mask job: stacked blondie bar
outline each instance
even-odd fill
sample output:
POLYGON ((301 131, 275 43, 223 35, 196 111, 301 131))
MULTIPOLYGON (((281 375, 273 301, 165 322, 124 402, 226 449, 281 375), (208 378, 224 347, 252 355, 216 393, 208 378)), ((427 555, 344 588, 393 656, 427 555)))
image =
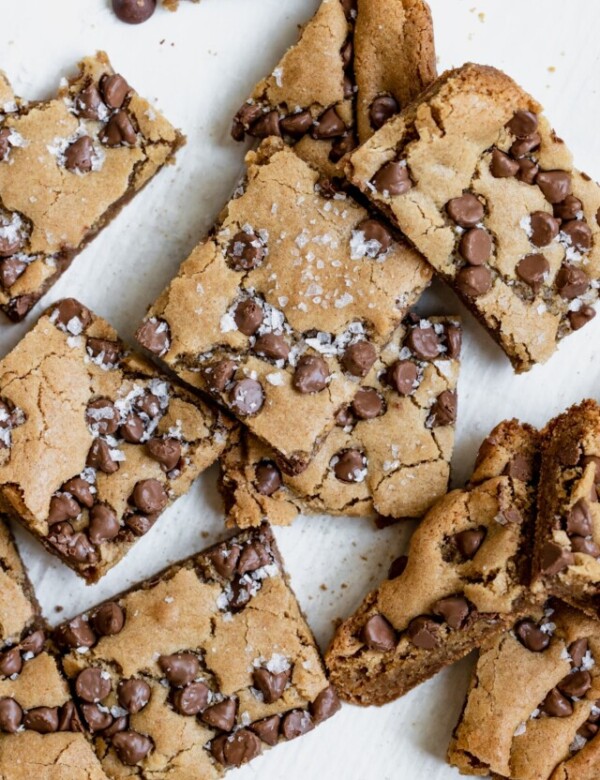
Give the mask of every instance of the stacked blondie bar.
MULTIPOLYGON (((431 15, 423 0, 325 0, 293 46, 234 115, 233 139, 254 139, 243 178, 207 236, 196 246, 135 331, 139 351, 126 346, 108 322, 73 297, 53 303, 0 365, 0 507, 89 584, 103 577, 156 523, 169 527, 162 513, 207 468, 217 462, 226 526, 237 530, 221 542, 53 628, 43 619, 5 521, 0 518, 0 778, 211 780, 254 759, 267 748, 304 735, 337 712, 341 699, 362 706, 388 703, 475 649, 480 655, 447 759, 463 773, 521 780, 589 780, 600 776, 600 683, 595 660, 600 648, 600 406, 588 400, 538 430, 512 419, 499 424, 483 442, 469 484, 448 493, 457 416, 462 330, 460 316, 423 313, 418 301, 435 274, 455 290, 521 373, 550 358, 561 340, 593 319, 600 281, 600 187, 577 168, 537 102, 501 71, 470 63, 437 78, 431 15), (420 518, 407 553, 394 561, 387 577, 337 629, 324 661, 291 589, 271 525, 287 525, 304 512, 374 518, 379 525, 420 518)), ((3 76, 0 87, 0 306, 13 321, 23 318, 95 235, 175 154, 185 139, 113 69, 103 53, 87 59, 52 100, 33 104, 16 97, 3 76)))

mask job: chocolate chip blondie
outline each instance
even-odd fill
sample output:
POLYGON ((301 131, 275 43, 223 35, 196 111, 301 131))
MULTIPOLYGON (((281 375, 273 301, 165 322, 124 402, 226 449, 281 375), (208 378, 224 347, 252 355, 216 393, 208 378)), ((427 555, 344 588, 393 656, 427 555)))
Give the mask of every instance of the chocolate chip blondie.
POLYGON ((424 0, 325 0, 303 29, 299 40, 285 55, 269 76, 256 85, 251 96, 234 117, 232 132, 234 139, 241 141, 247 135, 253 138, 282 137, 295 148, 297 154, 328 175, 341 174, 340 160, 358 143, 366 140, 391 117, 414 100, 436 77, 436 68, 431 12, 424 0))
POLYGON ((267 139, 256 152, 249 152, 247 181, 228 204, 212 234, 191 253, 172 282, 155 303, 135 336, 140 344, 162 360, 186 382, 205 391, 241 420, 253 434, 273 448, 285 470, 296 474, 305 468, 328 432, 333 428, 336 414, 351 402, 384 345, 388 342, 409 307, 429 284, 431 271, 418 254, 346 194, 321 187, 319 173, 277 139, 267 139))
POLYGON ((247 763, 269 747, 305 734, 339 710, 339 700, 327 681, 315 644, 288 583, 273 536, 267 525, 238 535, 163 572, 147 582, 61 625, 54 634, 64 672, 69 678, 82 719, 106 774, 112 779, 126 777, 187 779, 220 777, 226 768, 247 763))
POLYGON ((558 596, 593 616, 597 616, 600 604, 600 509, 597 490, 600 485, 600 408, 595 401, 588 400, 568 410, 548 424, 542 435, 542 461, 534 565, 534 572, 551 594, 558 596))
POLYGON ((452 491, 434 505, 416 530, 411 540, 408 556, 402 556, 392 564, 389 576, 338 629, 325 657, 330 677, 341 698, 360 705, 381 705, 400 696, 477 647, 486 639, 510 627, 528 610, 534 597, 528 590, 536 478, 537 432, 513 420, 500 424, 482 444, 471 483, 466 489, 452 491))
POLYGON ((600 666, 600 623, 557 601, 535 609, 511 630, 491 640, 482 647, 461 718, 455 730, 447 759, 464 774, 523 780, 592 780, 597 777, 600 742, 596 737, 600 724, 600 666))
POLYGON ((89 582, 95 581, 120 560, 138 538, 146 533, 169 503, 187 490, 195 477, 216 460, 224 447, 233 422, 160 373, 145 359, 127 350, 111 326, 74 299, 65 299, 48 310, 33 328, 6 358, 0 361, 0 507, 25 525, 44 545, 89 582))
POLYGON ((229 524, 241 527, 259 524, 264 517, 277 524, 288 524, 300 511, 361 516, 381 515, 393 519, 422 516, 433 503, 447 492, 457 410, 457 386, 462 329, 458 318, 420 318, 412 313, 404 321, 365 378, 352 403, 338 413, 335 427, 305 471, 294 477, 279 470, 273 451, 243 429, 238 429, 220 460, 221 471, 219 485, 224 499, 229 524))
POLYGON ((5 77, 0 74, 0 308, 13 320, 21 320, 44 293, 68 267, 75 256, 163 166, 171 161, 184 139, 157 110, 137 94, 122 76, 114 72, 106 55, 100 52, 81 61, 75 77, 61 85, 55 98, 41 102, 27 102, 15 97, 5 77))
POLYGON ((554 133, 539 104, 504 73, 489 67, 470 64, 444 74, 412 105, 386 125, 350 157, 348 178, 405 233, 443 278, 449 282, 510 358, 518 373, 549 359, 562 338, 584 326, 594 316, 600 278, 600 188, 585 174, 575 169, 566 144, 554 133))

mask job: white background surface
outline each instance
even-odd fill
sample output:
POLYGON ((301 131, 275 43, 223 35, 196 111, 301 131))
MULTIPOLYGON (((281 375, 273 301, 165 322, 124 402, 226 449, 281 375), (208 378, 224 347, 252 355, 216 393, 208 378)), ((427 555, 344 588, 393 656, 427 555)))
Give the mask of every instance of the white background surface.
MULTIPOLYGON (((81 57, 102 47, 138 92, 154 101, 189 138, 176 167, 164 171, 79 258, 24 325, 0 324, 0 354, 5 354, 25 332, 42 308, 64 295, 76 296, 110 321, 129 340, 149 303, 156 297, 220 210, 241 173, 244 148, 229 139, 230 118, 257 80, 272 69, 287 46, 296 40, 298 24, 309 19, 319 0, 203 0, 199 6, 183 1, 176 15, 159 9, 148 23, 134 29, 115 19, 106 0, 0 0, 0 62, 19 94, 30 99, 47 97, 81 57)), ((579 167, 600 179, 600 113, 599 74, 600 6, 596 0, 432 0, 440 70, 470 60, 498 66, 508 71, 543 103, 558 132, 572 148, 579 167)), ((344 707, 341 713, 306 737, 276 748, 244 769, 231 771, 231 780, 307 780, 400 780, 457 778, 457 773, 443 763, 447 742, 461 706, 470 664, 464 661, 400 700, 379 710, 344 707)), ((462 311, 466 324, 453 481, 458 485, 468 476, 480 440, 501 419, 514 415, 539 426, 566 406, 587 396, 600 399, 600 317, 568 340, 549 364, 515 378, 507 360, 446 288, 438 287, 427 295, 422 306, 430 313, 462 311)), ((369 521, 309 516, 276 533, 297 594, 322 647, 329 643, 335 618, 346 616, 384 575, 391 560, 403 551, 410 529, 403 525, 377 532, 369 521)), ((20 531, 18 540, 46 615, 56 623, 218 539, 223 532, 220 502, 214 487, 216 472, 213 468, 168 512, 126 558, 95 587, 88 587, 20 531)))

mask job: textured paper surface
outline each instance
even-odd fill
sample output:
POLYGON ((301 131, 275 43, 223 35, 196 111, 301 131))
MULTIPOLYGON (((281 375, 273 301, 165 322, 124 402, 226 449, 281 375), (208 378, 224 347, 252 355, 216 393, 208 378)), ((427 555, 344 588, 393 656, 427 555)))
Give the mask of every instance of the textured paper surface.
MULTIPOLYGON (((149 23, 131 28, 115 20, 107 0, 3 0, 0 30, 0 66, 9 76, 19 94, 31 99, 46 97, 79 58, 101 47, 139 92, 155 102, 189 138, 176 166, 163 172, 80 257, 26 322, 17 326, 0 323, 0 354, 5 354, 26 331, 42 308, 62 296, 75 295, 110 321, 129 340, 148 305, 155 298, 222 207, 241 174, 244 148, 229 139, 230 118, 258 79, 274 67, 285 48, 297 38, 296 26, 310 17, 318 0, 202 0, 199 6, 182 0, 176 15, 159 8, 149 23)), ((432 0, 440 70, 470 60, 503 67, 543 103, 558 132, 571 146, 578 166, 596 178, 600 177, 600 95, 598 91, 600 11, 596 0, 565 3, 560 0, 432 0)), ((229 777, 298 780, 329 778, 349 780, 444 780, 459 776, 442 762, 450 734, 461 707, 470 664, 467 660, 380 711, 348 707, 308 736, 277 748, 229 777)), ((600 318, 567 340, 549 364, 516 378, 506 358, 467 314, 453 476, 457 485, 469 474, 480 439, 502 418, 515 415, 538 426, 569 404, 590 396, 600 400, 600 318)), ((353 610, 365 592, 383 577, 391 560, 403 551, 410 530, 408 526, 376 531, 368 521, 314 517, 299 519, 293 527, 275 530, 301 604, 322 646, 330 640, 334 620, 353 610)), ((18 538, 43 608, 54 623, 81 610, 219 538, 223 527, 214 469, 200 479, 191 492, 172 507, 126 559, 93 588, 84 583, 19 531, 18 538)), ((464 313, 453 295, 440 285, 427 295, 423 305, 428 313, 464 313)))

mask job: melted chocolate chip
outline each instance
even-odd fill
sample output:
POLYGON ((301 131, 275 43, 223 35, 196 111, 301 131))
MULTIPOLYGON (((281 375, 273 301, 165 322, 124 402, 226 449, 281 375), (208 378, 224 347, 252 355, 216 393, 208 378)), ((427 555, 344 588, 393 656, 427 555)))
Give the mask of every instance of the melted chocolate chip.
POLYGON ((262 495, 269 496, 273 495, 282 486, 282 478, 280 470, 273 461, 261 461, 255 468, 255 487, 258 493, 262 495))
POLYGON ((337 479, 345 483, 354 483, 361 482, 366 468, 365 456, 360 450, 354 449, 347 449, 337 453, 332 460, 334 474, 337 479))
POLYGON ((234 320, 239 331, 245 335, 250 336, 254 335, 262 323, 264 315, 262 308, 256 300, 250 299, 245 299, 238 304, 234 312, 234 320))
POLYGON ((535 182, 540 188, 549 203, 554 204, 561 203, 571 192, 571 176, 568 172, 559 170, 553 171, 543 171, 537 174, 535 182))
POLYGON ((567 517, 567 531, 568 535, 589 536, 592 534, 592 516, 588 504, 585 499, 579 499, 573 506, 567 517))
POLYGON ((314 724, 310 715, 306 710, 292 710, 283 717, 281 725, 281 732, 286 740, 291 740, 309 732, 314 728, 314 724))
POLYGON ((119 634, 124 625, 125 619, 125 615, 123 609, 115 602, 107 602, 93 611, 90 618, 94 630, 101 636, 107 636, 119 634))
POLYGON ((573 712, 573 707, 571 703, 557 688, 553 688, 547 695, 540 708, 543 712, 552 717, 569 717, 573 712))
POLYGON ((469 298, 476 298, 488 292, 492 286, 492 278, 491 271, 486 267, 480 265, 475 267, 467 267, 460 270, 456 277, 456 285, 459 291, 469 298))
POLYGON ((436 647, 438 643, 438 625, 432 619, 425 616, 419 616, 411 621, 408 626, 407 631, 408 639, 417 647, 428 650, 436 647))
POLYGON ((483 205, 476 196, 470 193, 465 193, 464 195, 452 199, 447 203, 446 208, 449 217, 458 225, 464 228, 474 228, 481 222, 484 216, 484 209, 483 205))
POLYGON ((316 725, 326 720, 340 710, 341 706, 338 696, 334 688, 331 685, 320 692, 310 707, 313 720, 316 725))
POLYGON ((440 354, 442 350, 441 342, 433 327, 415 327, 410 332, 406 339, 405 344, 418 359, 424 361, 428 361, 435 360, 440 354))
POLYGON ((112 738, 112 744, 121 762, 128 766, 134 766, 144 759, 152 749, 153 743, 147 736, 131 730, 126 730, 115 734, 112 738))
POLYGON ((119 465, 118 461, 113 460, 111 454, 111 450, 107 442, 102 439, 96 438, 93 442, 87 457, 86 465, 94 468, 104 473, 109 474, 115 473, 119 469, 119 465))
POLYGON ((41 734, 48 734, 57 732, 59 725, 59 713, 57 707, 46 707, 42 706, 31 709, 26 712, 23 718, 23 726, 27 729, 34 731, 41 734))
POLYGON ((140 679, 133 678, 119 682, 118 689, 118 699, 120 706, 127 710, 130 714, 134 714, 140 711, 147 705, 150 700, 151 692, 150 685, 145 681, 140 679))
POLYGON ((132 500, 135 506, 144 514, 152 514, 161 512, 166 506, 168 502, 168 495, 162 483, 155 479, 147 479, 138 482, 135 486, 132 495, 132 500))
POLYGON ((120 109, 123 105, 126 98, 130 91, 130 87, 124 78, 120 74, 104 75, 100 81, 100 89, 104 101, 106 105, 113 109, 120 109))
POLYGON ((346 131, 346 127, 344 122, 339 115, 334 107, 330 107, 323 112, 313 127, 312 132, 313 139, 324 140, 336 138, 342 136, 346 131))
POLYGON ((310 111, 304 110, 289 115, 280 120, 279 125, 282 133, 293 138, 299 138, 305 135, 311 129, 313 122, 310 111))
POLYGON ((512 178, 520 171, 519 163, 512 159, 506 154, 498 149, 493 149, 490 167, 490 171, 495 178, 512 178))
POLYGON ((481 266, 489 260, 492 250, 492 240, 490 235, 484 228, 473 228, 466 231, 461 238, 459 245, 459 251, 461 255, 470 265, 477 266, 481 266))
POLYGON ((91 171, 93 166, 92 157, 94 150, 92 139, 88 136, 82 136, 68 146, 64 152, 65 160, 65 166, 69 171, 84 173, 91 171))
POLYGON ((352 403, 352 410, 358 419, 367 420, 376 418, 383 414, 385 410, 385 406, 383 398, 375 388, 369 387, 364 387, 358 390, 352 403))
POLYGON ((137 140, 137 133, 130 116, 125 110, 118 110, 110 119, 100 134, 100 140, 107 146, 113 148, 121 146, 127 146, 131 147, 135 145, 137 140))
POLYGON ((529 286, 537 294, 548 275, 550 271, 550 266, 546 258, 543 254, 529 254, 520 260, 516 267, 517 276, 529 286))
POLYGON ((248 271, 258 266, 264 259, 266 255, 266 249, 264 243, 254 231, 239 231, 230 242, 226 250, 226 255, 228 263, 233 270, 240 271, 248 271))
POLYGON ((558 573, 574 563, 574 555, 557 543, 552 541, 547 541, 542 548, 540 564, 542 573, 548 575, 554 575, 558 573))
POLYGON ((170 345, 170 332, 169 327, 165 320, 151 318, 143 323, 137 331, 135 337, 139 344, 150 352, 160 357, 164 355, 168 350, 170 345))
POLYGON ((230 404, 237 414, 244 416, 249 416, 258 413, 264 405, 265 395, 263 388, 260 382, 254 379, 246 378, 236 382, 229 393, 230 404))
POLYGON ((322 391, 326 387, 329 376, 329 369, 326 361, 320 355, 306 354, 299 358, 295 371, 292 382, 294 388, 299 392, 303 394, 308 394, 322 391))
POLYGON ((237 701, 233 699, 226 699, 205 709, 200 717, 207 725, 227 732, 231 731, 235 723, 235 719, 237 711, 237 701))
POLYGON ((276 673, 271 672, 267 669, 263 668, 254 669, 253 678, 254 686, 261 691, 264 701, 268 704, 274 703, 282 696, 291 676, 291 669, 276 673))
POLYGON ((218 737, 211 742, 211 751, 213 755, 219 762, 225 766, 232 766, 239 767, 247 763, 252 760, 260 754, 262 749, 260 740, 253 732, 248 729, 243 728, 230 735, 225 735, 218 737))
POLYGON ((59 645, 71 648, 84 647, 92 647, 96 642, 96 637, 88 622, 84 620, 82 616, 79 616, 57 628, 55 633, 55 637, 59 645))
POLYGON ((106 698, 112 690, 112 684, 109 675, 98 668, 90 667, 81 671, 78 675, 75 682, 75 690, 79 698, 85 702, 96 703, 106 698))
POLYGON ((7 733, 16 733, 20 728, 23 718, 23 711, 19 704, 13 699, 8 697, 0 698, 0 731, 7 733))
POLYGON ((287 360, 290 352, 290 348, 283 336, 272 333, 267 333, 257 338, 252 350, 257 354, 272 360, 287 360))
POLYGON ((181 444, 177 439, 168 437, 169 438, 153 438, 148 441, 146 445, 146 449, 151 456, 162 465, 167 472, 173 470, 179 463, 181 456, 181 444))
POLYGON ((555 282, 558 291, 561 297, 567 300, 572 300, 581 296, 587 291, 590 285, 590 279, 586 272, 579 268, 567 264, 563 264, 557 274, 555 282))
POLYGON ((173 704, 176 711, 184 715, 196 715, 203 711, 207 706, 210 698, 210 690, 207 685, 201 682, 192 682, 187 685, 177 690, 173 697, 173 704))
POLYGON ((474 529, 470 529, 457 533, 454 538, 456 545, 459 551, 464 558, 471 560, 476 554, 484 540, 487 534, 487 529, 483 526, 474 529))
POLYGON ((362 630, 361 635, 362 641, 366 644, 369 649, 381 652, 386 652, 392 650, 396 647, 396 634, 393 627, 382 615, 377 614, 370 617, 365 624, 362 630))
POLYGON ((281 718, 281 715, 277 714, 263 719, 252 724, 250 728, 261 740, 270 746, 276 745, 278 741, 281 718))
POLYGON ((436 602, 433 608, 433 613, 438 616, 444 619, 450 628, 457 630, 461 629, 464 625, 469 615, 470 609, 468 601, 462 596, 451 596, 440 600, 436 602))
POLYGON ((343 366, 352 376, 362 377, 366 376, 375 362, 377 356, 377 352, 374 346, 369 342, 365 340, 361 340, 349 346, 345 351, 341 360, 343 366))
POLYGON ((69 480, 63 485, 62 490, 71 494, 77 501, 81 505, 87 508, 91 508, 94 503, 94 495, 90 488, 90 483, 80 477, 76 477, 69 480))
POLYGON ((507 124, 506 126, 510 132, 518 138, 525 138, 536 132, 538 127, 538 119, 535 113, 523 110, 518 110, 507 124))
POLYGON ((104 504, 96 504, 90 511, 89 537, 91 542, 96 545, 114 539, 118 534, 120 530, 120 525, 117 519, 116 514, 112 508, 104 504))
POLYGON ((543 247, 548 245, 557 237, 559 230, 559 222, 552 216, 546 212, 542 211, 537 211, 532 213, 530 217, 531 229, 531 235, 530 239, 533 244, 538 247, 543 247))
POLYGON ((392 197, 404 194, 410 190, 413 185, 406 163, 399 161, 390 161, 383 166, 373 177, 371 181, 377 192, 381 193, 386 197, 392 197))
POLYGON ((156 0, 112 0, 112 5, 115 15, 122 21, 129 24, 139 24, 144 22, 150 18, 156 9, 156 0))
POLYGON ((395 98, 391 95, 380 95, 373 100, 369 110, 369 116, 371 127, 375 130, 380 129, 389 119, 400 111, 400 107, 395 98))
POLYGON ((412 361, 406 360, 401 360, 396 362, 388 369, 386 377, 389 384, 402 396, 407 396, 411 394, 415 391, 418 377, 418 371, 417 367, 412 361))
POLYGON ((179 687, 185 686, 192 682, 198 676, 200 669, 199 662, 197 656, 192 653, 187 653, 183 652, 170 655, 163 655, 158 659, 158 663, 168 681, 173 685, 179 687))
POLYGON ((452 425, 456 422, 457 408, 457 395, 455 391, 444 390, 437 398, 431 408, 431 424, 433 428, 443 426, 452 425))

